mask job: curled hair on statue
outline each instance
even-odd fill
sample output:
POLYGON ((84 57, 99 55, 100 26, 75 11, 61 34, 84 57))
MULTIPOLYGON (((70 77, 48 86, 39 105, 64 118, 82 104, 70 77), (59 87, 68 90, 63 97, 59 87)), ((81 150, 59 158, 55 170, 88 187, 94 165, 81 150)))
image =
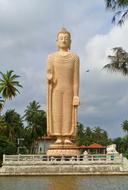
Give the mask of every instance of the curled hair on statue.
POLYGON ((58 35, 61 33, 67 33, 69 36, 71 40, 71 35, 69 31, 64 27, 60 28, 62 29, 57 33, 57 37, 58 39, 58 35))

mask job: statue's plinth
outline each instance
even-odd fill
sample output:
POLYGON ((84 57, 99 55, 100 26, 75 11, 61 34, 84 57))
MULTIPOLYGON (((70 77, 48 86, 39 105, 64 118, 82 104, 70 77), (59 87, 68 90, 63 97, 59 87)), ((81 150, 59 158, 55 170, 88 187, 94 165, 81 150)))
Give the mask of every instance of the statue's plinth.
POLYGON ((49 147, 48 152, 47 150, 47 155, 50 156, 78 156, 80 155, 79 148, 74 144, 51 144, 49 147))

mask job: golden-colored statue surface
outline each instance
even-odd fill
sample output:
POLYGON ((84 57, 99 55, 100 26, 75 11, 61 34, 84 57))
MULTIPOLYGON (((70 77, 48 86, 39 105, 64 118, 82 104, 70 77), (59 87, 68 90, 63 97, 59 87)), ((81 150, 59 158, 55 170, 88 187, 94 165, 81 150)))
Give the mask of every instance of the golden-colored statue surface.
POLYGON ((56 144, 63 143, 68 144, 72 143, 71 139, 74 135, 75 137, 77 118, 77 108, 79 104, 79 57, 74 53, 70 51, 71 41, 71 36, 69 32, 64 28, 62 28, 57 35, 57 43, 58 51, 57 51, 53 53, 48 56, 47 73, 48 92, 47 119, 47 132, 49 136, 53 136, 57 137, 56 144))

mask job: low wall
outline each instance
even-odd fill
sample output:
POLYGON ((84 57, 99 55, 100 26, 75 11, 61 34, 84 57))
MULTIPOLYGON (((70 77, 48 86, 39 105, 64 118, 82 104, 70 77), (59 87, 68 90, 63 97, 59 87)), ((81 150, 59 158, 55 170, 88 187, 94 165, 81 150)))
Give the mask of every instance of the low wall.
POLYGON ((88 164, 63 164, 63 165, 52 163, 53 164, 39 165, 34 164, 32 165, 27 165, 21 166, 23 165, 15 166, 3 166, 0 170, 0 175, 123 175, 128 174, 128 171, 123 171, 123 169, 122 165, 118 164, 92 164, 86 165, 88 164))
MULTIPOLYGON (((119 160, 94 160, 96 161, 90 160, 78 160, 80 159, 74 160, 64 160, 62 159, 58 161, 54 159, 47 160, 43 161, 38 159, 36 160, 20 160, 16 160, 16 157, 13 157, 13 160, 9 160, 9 156, 7 160, 6 159, 4 160, 2 168, 0 168, 0 176, 7 175, 11 176, 15 175, 19 175, 17 176, 24 175, 128 175, 128 160, 124 158, 119 160)), ((34 158, 38 156, 32 156, 30 157, 36 159, 34 158)))

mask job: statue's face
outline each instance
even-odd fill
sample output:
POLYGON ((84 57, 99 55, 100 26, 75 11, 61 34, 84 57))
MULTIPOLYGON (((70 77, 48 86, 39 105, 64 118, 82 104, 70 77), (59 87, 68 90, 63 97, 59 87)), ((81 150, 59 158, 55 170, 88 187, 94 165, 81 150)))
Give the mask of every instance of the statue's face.
POLYGON ((66 50, 70 49, 71 40, 69 34, 67 33, 59 33, 57 40, 57 45, 59 49, 62 49, 66 50))

